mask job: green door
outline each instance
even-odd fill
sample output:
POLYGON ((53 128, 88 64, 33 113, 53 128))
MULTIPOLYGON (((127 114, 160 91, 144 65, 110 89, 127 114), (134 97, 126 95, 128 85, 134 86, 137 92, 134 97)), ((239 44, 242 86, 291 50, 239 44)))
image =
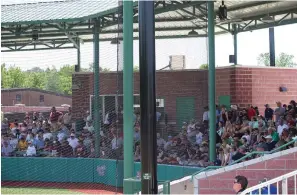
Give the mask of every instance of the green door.
POLYGON ((181 128, 183 124, 183 122, 188 122, 192 119, 195 119, 195 98, 193 97, 178 97, 176 100, 176 110, 177 124, 179 128, 181 128))

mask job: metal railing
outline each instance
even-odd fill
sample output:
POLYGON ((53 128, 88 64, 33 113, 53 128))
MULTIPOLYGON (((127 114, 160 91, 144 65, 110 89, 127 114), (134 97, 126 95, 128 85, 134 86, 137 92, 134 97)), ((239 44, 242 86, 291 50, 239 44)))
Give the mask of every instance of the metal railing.
MULTIPOLYGON (((252 152, 247 154, 241 158, 233 162, 229 165, 226 166, 228 166, 233 165, 240 162, 245 160, 250 157, 254 155, 265 155, 270 154, 281 151, 281 150, 290 145, 294 144, 297 140, 297 138, 294 138, 294 139, 287 143, 277 148, 270 151, 271 152, 263 151, 264 152, 254 151, 252 152)), ((196 175, 202 172, 203 172, 215 169, 221 168, 224 166, 210 166, 206 167, 193 174, 192 175, 192 181, 195 176, 196 175)))
POLYGON ((294 194, 297 195, 297 190, 296 180, 297 170, 294 171, 278 177, 257 185, 249 188, 240 193, 241 195, 250 194, 280 194, 280 191, 283 195, 287 194, 291 194, 293 193, 289 191, 289 184, 288 180, 291 178, 295 179, 293 180, 294 184, 292 187, 293 190, 294 188, 294 194), (281 186, 278 184, 281 183, 281 186))

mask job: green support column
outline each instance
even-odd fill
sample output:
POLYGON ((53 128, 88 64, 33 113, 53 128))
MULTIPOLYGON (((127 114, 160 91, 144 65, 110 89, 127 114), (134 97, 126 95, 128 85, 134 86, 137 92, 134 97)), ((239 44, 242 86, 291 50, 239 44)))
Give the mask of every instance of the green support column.
POLYGON ((238 35, 237 29, 237 25, 235 24, 233 24, 233 37, 234 51, 234 65, 237 65, 237 33, 238 35))
POLYGON ((216 112, 215 91, 215 60, 215 47, 214 20, 214 13, 215 15, 214 7, 214 3, 213 1, 209 1, 207 2, 208 6, 208 53, 209 57, 208 62, 209 66, 208 75, 208 81, 209 85, 208 89, 209 103, 209 129, 210 133, 209 140, 209 153, 210 161, 214 162, 216 159, 216 112))
MULTIPOLYGON (((133 1, 123 1, 123 35, 124 57, 123 80, 123 90, 124 98, 123 96, 124 104, 124 135, 124 179, 131 178, 133 177, 134 164, 133 145, 134 141, 133 134, 133 105, 134 101, 133 88, 133 1)), ((125 194, 129 192, 127 188, 130 186, 124 186, 124 192, 125 194)))
POLYGON ((93 40, 94 64, 93 71, 94 69, 94 117, 93 122, 94 120, 95 138, 95 156, 97 159, 100 155, 100 125, 101 127, 100 120, 100 102, 99 83, 99 35, 100 21, 97 19, 94 20, 94 24, 93 31, 94 29, 93 40))

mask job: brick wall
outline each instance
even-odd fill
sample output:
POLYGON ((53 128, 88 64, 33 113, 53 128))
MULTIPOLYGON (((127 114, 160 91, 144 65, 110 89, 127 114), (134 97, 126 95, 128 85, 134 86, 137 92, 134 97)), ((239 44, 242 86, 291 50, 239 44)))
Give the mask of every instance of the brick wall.
MULTIPOLYGON (((253 186, 265 178, 272 179, 285 174, 293 171, 297 169, 297 148, 294 148, 287 151, 283 151, 283 153, 288 153, 282 156, 281 152, 270 155, 270 157, 265 160, 265 157, 252 160, 239 164, 224 168, 213 171, 207 172, 198 179, 198 190, 199 194, 234 194, 234 191, 232 189, 235 176, 240 175, 247 177, 249 182, 249 186, 253 186)), ((293 192, 294 186, 293 182, 289 179, 289 192, 293 192)))
POLYGON ((12 91, 2 90, 1 93, 1 104, 4 106, 13 106, 16 104, 24 104, 27 106, 60 106, 64 104, 72 105, 72 100, 71 96, 67 97, 65 96, 46 93, 44 93, 40 91, 20 90, 18 91, 13 89, 12 91), (19 102, 16 101, 16 96, 17 94, 21 95, 21 101, 19 102), (40 102, 40 95, 44 95, 44 102, 40 102))
POLYGON ((297 69, 292 69, 270 68, 255 68, 251 69, 252 79, 252 101, 253 105, 259 106, 260 111, 264 111, 264 106, 266 103, 270 104, 273 109, 276 105, 275 104, 276 101, 280 101, 284 104, 288 104, 292 99, 297 100, 297 69), (289 90, 286 92, 280 92, 278 88, 282 86, 286 87, 289 90))
MULTIPOLYGON (((176 97, 195 97, 196 107, 196 116, 202 116, 203 108, 207 104, 208 100, 207 81, 207 71, 198 71, 165 71, 156 73, 156 96, 164 99, 165 103, 165 112, 168 113, 168 121, 176 121, 176 97)), ((84 112, 89 109, 89 95, 93 93, 94 88, 93 84, 93 74, 89 73, 77 73, 73 75, 73 84, 79 83, 81 89, 73 89, 72 93, 73 101, 73 107, 74 117, 77 118, 81 117, 80 113, 84 112)), ((100 94, 116 94, 117 90, 117 73, 100 73, 100 94)), ((134 73, 134 94, 139 94, 139 73, 134 73)), ((119 81, 119 85, 123 85, 122 81, 119 81)))
MULTIPOLYGON (((220 95, 230 95, 231 99, 231 104, 237 104, 241 107, 245 107, 251 104, 259 107, 261 114, 264 110, 264 104, 269 103, 274 109, 277 99, 287 104, 292 99, 297 99, 297 69, 291 69, 264 67, 245 67, 238 66, 234 67, 225 67, 216 69, 216 96, 217 102, 220 95), (278 91, 280 86, 284 86, 288 88, 288 92, 284 93, 278 91)), ((202 119, 203 107, 208 104, 208 73, 204 70, 183 70, 181 71, 160 71, 156 73, 156 91, 157 97, 165 98, 165 110, 168 115, 169 122, 176 122, 176 97, 196 97, 196 118, 202 119)), ((89 95, 93 93, 93 73, 75 73, 73 76, 73 84, 78 83, 79 89, 73 89, 73 110, 75 118, 80 118, 85 111, 89 109, 89 95)), ((122 86, 123 83, 121 79, 117 82, 117 77, 121 78, 121 74, 111 73, 100 73, 100 94, 117 94, 117 85, 122 86)), ((139 73, 134 73, 134 94, 139 94, 139 73)))

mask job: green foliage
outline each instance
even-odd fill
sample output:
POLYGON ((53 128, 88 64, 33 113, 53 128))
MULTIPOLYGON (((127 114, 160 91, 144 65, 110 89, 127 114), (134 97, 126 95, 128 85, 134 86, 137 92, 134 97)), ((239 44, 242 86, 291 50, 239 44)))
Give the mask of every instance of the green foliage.
MULTIPOLYGON (((54 65, 50 68, 42 69, 38 67, 34 67, 31 69, 23 72, 20 68, 15 66, 7 67, 3 63, 1 66, 1 88, 34 88, 46 90, 64 94, 67 95, 71 95, 72 91, 72 75, 75 71, 75 65, 66 65, 57 70, 54 65)), ((89 64, 89 68, 85 68, 80 71, 87 72, 93 72, 93 63, 89 64)), ((98 67, 100 72, 109 72, 111 69, 98 67)))
POLYGON ((46 90, 64 94, 69 95, 72 93, 72 75, 75 70, 74 65, 67 65, 63 66, 59 71, 53 66, 52 68, 48 68, 44 70, 38 67, 35 67, 31 69, 26 71, 22 71, 19 67, 12 66, 7 68, 4 63, 1 66, 1 88, 34 88, 46 90))
POLYGON ((208 64, 204 64, 200 65, 199 69, 209 70, 208 69, 208 64))
POLYGON ((139 66, 138 65, 134 65, 133 70, 135 72, 139 72, 139 66))
MULTIPOLYGON (((282 52, 282 53, 278 54, 280 55, 276 57, 276 66, 279 67, 291 67, 295 64, 293 60, 294 60, 294 55, 290 55, 282 52)), ((268 53, 262 53, 258 56, 257 60, 259 65, 271 66, 270 65, 270 54, 268 53)))

